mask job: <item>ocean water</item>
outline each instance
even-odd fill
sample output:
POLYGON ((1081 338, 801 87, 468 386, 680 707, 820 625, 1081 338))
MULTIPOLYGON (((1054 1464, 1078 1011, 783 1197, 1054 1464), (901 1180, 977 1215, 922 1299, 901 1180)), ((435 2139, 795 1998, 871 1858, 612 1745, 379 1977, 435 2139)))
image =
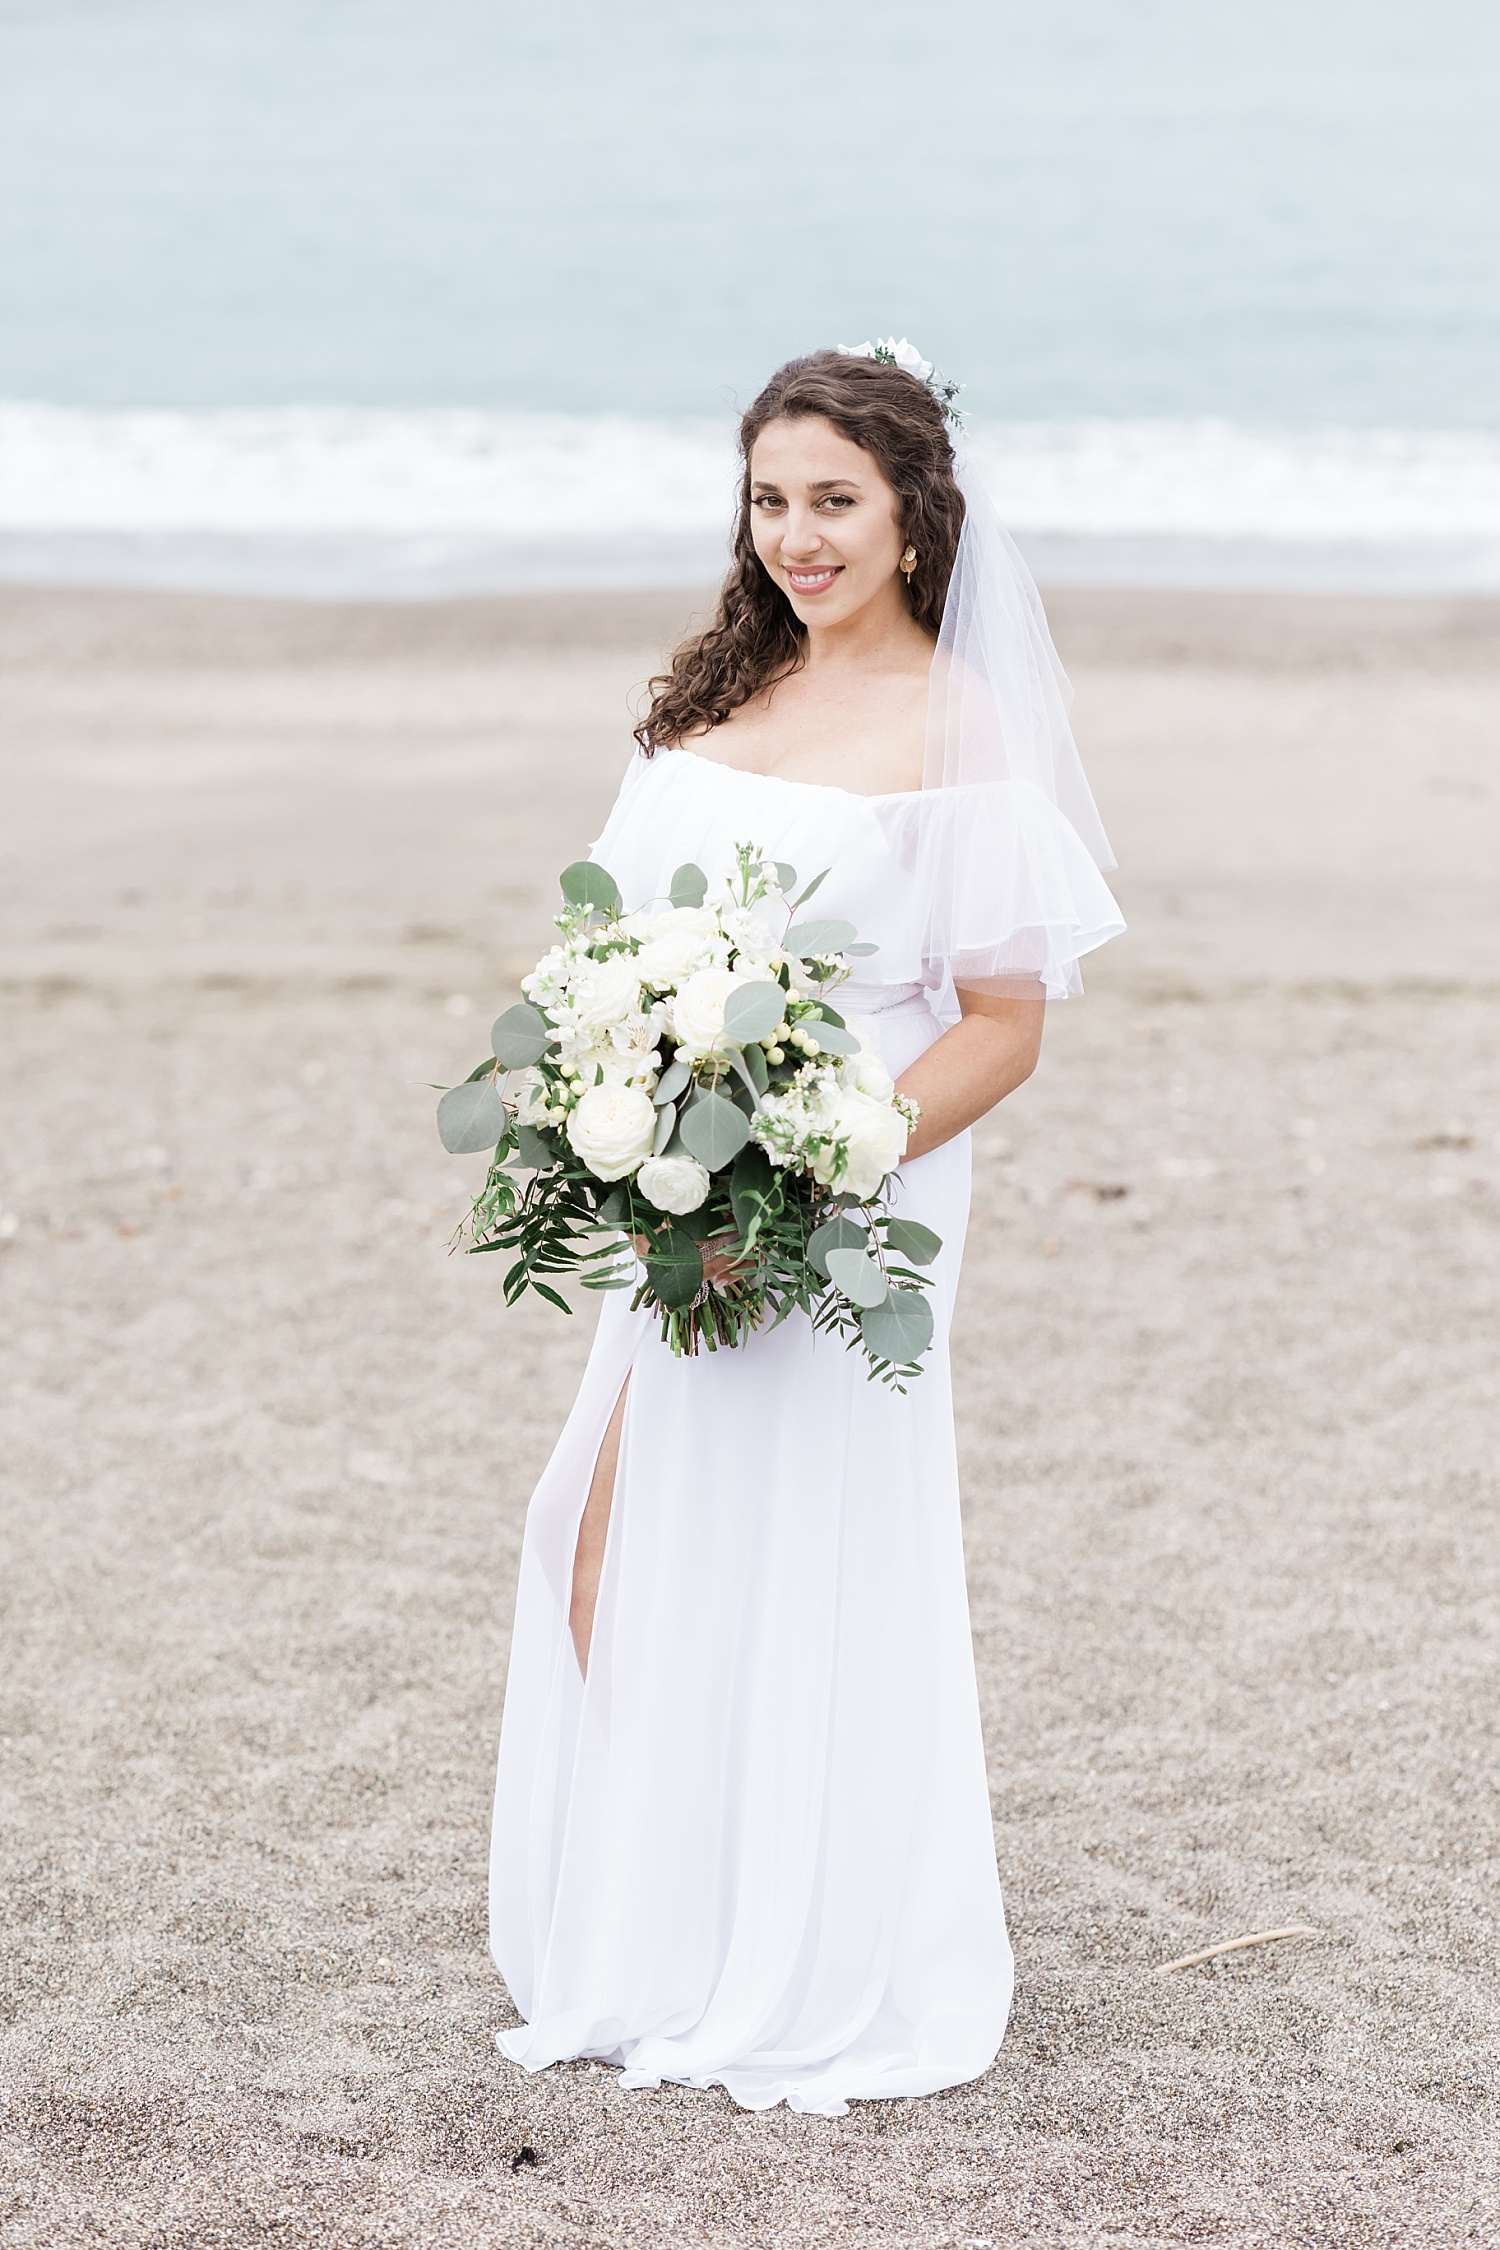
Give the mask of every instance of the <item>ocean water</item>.
POLYGON ((325 592, 700 578, 722 559, 733 410, 781 358, 810 345, 906 332, 959 380, 996 497, 1050 575, 1500 587, 1500 13, 1489 0, 1263 0, 1026 0, 766 0, 739 12, 698 0, 581 1, 551 15, 493 0, 0 0, 0 543, 0 575, 140 578, 325 592))

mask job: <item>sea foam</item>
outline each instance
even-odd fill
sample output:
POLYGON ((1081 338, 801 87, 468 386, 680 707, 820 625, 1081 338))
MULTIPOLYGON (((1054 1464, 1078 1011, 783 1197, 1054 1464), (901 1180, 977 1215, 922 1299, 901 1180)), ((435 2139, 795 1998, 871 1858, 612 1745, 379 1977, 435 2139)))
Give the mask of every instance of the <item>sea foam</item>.
MULTIPOLYGON (((0 406, 0 576, 242 586, 297 593, 412 593, 554 585, 691 583, 722 568, 735 479, 731 426, 614 415, 515 415, 296 407, 240 412, 102 412, 21 401, 0 406)), ((1500 589, 1500 436, 1482 432, 1252 428, 1218 420, 985 424, 970 440, 999 507, 1045 575, 1229 582, 1369 583, 1500 589)))

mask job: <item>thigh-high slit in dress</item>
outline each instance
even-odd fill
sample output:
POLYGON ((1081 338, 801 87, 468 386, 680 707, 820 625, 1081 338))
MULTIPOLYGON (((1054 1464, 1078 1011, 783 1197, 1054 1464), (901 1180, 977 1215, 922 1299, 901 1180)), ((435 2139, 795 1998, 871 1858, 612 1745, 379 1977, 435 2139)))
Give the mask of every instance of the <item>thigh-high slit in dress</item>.
MULTIPOLYGON (((943 1237, 935 1272, 936 1340, 905 1396, 868 1378, 865 1359, 796 1316, 738 1349, 676 1359, 627 1294, 606 1297, 582 1386, 527 1515, 500 1749, 490 1886, 491 1948, 525 2023, 498 2036, 502 2052, 531 2070, 581 2056, 621 2065, 626 2085, 722 2085, 739 2104, 841 2114, 851 2099, 920 2095, 978 2076, 997 2054, 1012 1986, 968 1620, 947 1344, 969 1204, 968 1134, 900 1168, 898 1209, 943 1237), (599 1446, 628 1377, 622 1439, 586 1679, 568 1631, 573 1552, 599 1446)), ((811 874, 830 866, 817 911, 846 917, 881 948, 837 998, 897 1076, 941 1033, 941 965, 921 960, 911 826, 917 797, 868 798, 740 771, 682 750, 635 760, 594 854, 632 907, 662 899, 682 862, 724 873, 741 841, 811 874)), ((1070 959, 1121 927, 1110 894, 1080 845, 1068 877, 1087 911, 1055 940, 1070 959)))

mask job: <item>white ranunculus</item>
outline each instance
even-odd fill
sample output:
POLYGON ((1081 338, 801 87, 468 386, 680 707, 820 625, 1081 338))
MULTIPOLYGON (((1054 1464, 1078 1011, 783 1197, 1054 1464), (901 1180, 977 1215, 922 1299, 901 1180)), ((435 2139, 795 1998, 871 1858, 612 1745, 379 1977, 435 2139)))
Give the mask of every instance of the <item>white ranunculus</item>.
POLYGON ((644 1197, 660 1210, 671 1215, 684 1215, 696 1210, 702 1205, 709 1191, 710 1175, 706 1168, 690 1155, 648 1157, 636 1176, 636 1183, 644 1197))
POLYGON ((653 919, 653 933, 634 958, 634 968, 642 981, 657 988, 677 985, 711 960, 723 959, 724 947, 716 914, 708 908, 680 908, 667 911, 653 919))
POLYGON ((602 1180, 612 1181, 630 1174, 652 1150, 656 1127, 656 1112, 649 1095, 638 1087, 605 1084, 587 1088, 571 1112, 566 1129, 570 1143, 588 1169, 602 1180))
MULTIPOLYGON (((837 1183, 845 1192, 863 1200, 873 1196, 904 1153, 908 1137, 907 1121, 889 1104, 855 1091, 840 1094, 836 1107, 833 1127, 838 1142, 846 1152, 847 1164, 837 1183)), ((825 1184, 834 1185, 834 1150, 820 1152, 814 1167, 816 1177, 825 1184)))
POLYGON ((711 1054, 723 1041, 725 1008, 729 995, 741 980, 722 967, 699 970, 687 979, 672 1001, 673 1028, 678 1042, 701 1056, 711 1054))
POLYGON ((606 1030, 637 1012, 640 994, 640 974, 635 956, 617 955, 591 967, 575 986, 571 998, 580 1026, 591 1032, 606 1030))

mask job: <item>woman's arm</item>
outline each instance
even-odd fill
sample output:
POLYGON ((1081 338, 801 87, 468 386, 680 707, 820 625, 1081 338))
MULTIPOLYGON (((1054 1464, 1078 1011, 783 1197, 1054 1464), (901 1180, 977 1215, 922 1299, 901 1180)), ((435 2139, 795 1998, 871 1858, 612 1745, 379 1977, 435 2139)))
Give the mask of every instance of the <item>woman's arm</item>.
POLYGON ((994 997, 958 987, 961 1020, 936 1040, 898 1080, 898 1091, 919 1104, 922 1113, 908 1143, 904 1162, 935 1149, 981 1118, 1032 1074, 1040 1052, 1046 1000, 994 997))

